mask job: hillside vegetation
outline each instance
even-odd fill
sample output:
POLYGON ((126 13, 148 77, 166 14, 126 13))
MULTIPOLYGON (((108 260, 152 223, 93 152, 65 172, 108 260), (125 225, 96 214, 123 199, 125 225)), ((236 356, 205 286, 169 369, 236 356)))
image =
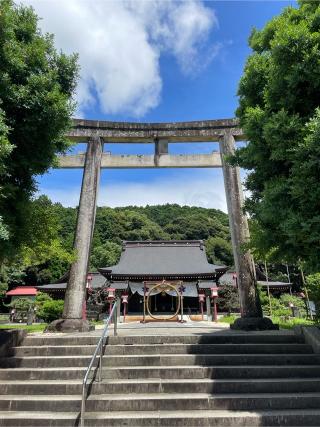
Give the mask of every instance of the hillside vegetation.
MULTIPOLYGON (((117 208, 99 207, 97 211, 96 222, 90 261, 90 269, 95 270, 99 267, 112 265, 118 262, 121 251, 121 244, 123 240, 178 240, 203 239, 206 243, 208 260, 213 263, 231 266, 233 261, 228 222, 228 215, 218 210, 168 204, 155 206, 138 207, 132 206, 117 208)), ((28 267, 26 281, 32 283, 47 283, 56 280, 63 275, 68 267, 68 263, 64 260, 54 257, 41 264, 28 267)), ((58 218, 59 237, 62 245, 66 251, 72 251, 77 212, 77 208, 65 208, 60 204, 51 204, 51 212, 58 218)))

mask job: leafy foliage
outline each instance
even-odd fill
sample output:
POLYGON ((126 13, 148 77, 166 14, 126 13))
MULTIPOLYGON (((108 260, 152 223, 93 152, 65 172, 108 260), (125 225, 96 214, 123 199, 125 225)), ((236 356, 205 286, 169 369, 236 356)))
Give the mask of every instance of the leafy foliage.
POLYGON ((12 301, 9 305, 9 307, 13 308, 20 312, 25 313, 27 313, 29 308, 32 307, 33 307, 34 303, 32 299, 28 298, 16 298, 12 300, 12 301))
MULTIPOLYGON (((157 206, 114 208, 100 207, 97 211, 96 221, 91 258, 91 267, 96 268, 116 264, 120 257, 122 240, 173 240, 204 239, 206 243, 208 261, 218 264, 233 265, 233 258, 229 232, 227 215, 217 210, 166 204, 157 206)), ((70 232, 73 236, 76 217, 71 208, 64 208, 58 205, 61 221, 61 234, 67 242, 72 243, 70 232)))
MULTIPOLYGON (((91 253, 90 268, 93 271, 100 267, 115 265, 119 260, 122 248, 122 240, 153 240, 174 239, 178 237, 182 239, 198 239, 206 237, 206 251, 209 262, 232 266, 233 260, 228 224, 228 218, 226 214, 218 210, 174 205, 116 208, 101 207, 97 208, 96 222, 91 253), (203 226, 198 228, 202 221, 203 226)), ((77 208, 65 208, 60 204, 54 204, 44 195, 31 202, 31 209, 28 228, 33 231, 28 244, 23 246, 21 253, 14 262, 7 262, 2 264, 5 274, 0 274, 0 282, 4 283, 4 292, 11 286, 23 284, 36 285, 51 283, 60 278, 67 272, 70 264, 74 258, 73 244, 77 213, 77 208)))
POLYGON ((55 300, 51 299, 49 300, 44 302, 41 307, 37 310, 37 317, 44 320, 46 322, 52 322, 52 321, 62 317, 63 310, 64 304, 64 300, 55 300))
MULTIPOLYGON (((30 227, 34 220, 31 199, 36 189, 35 175, 44 173, 54 164, 57 153, 63 153, 68 149, 70 144, 64 135, 69 126, 74 107, 72 99, 77 78, 78 70, 75 55, 67 56, 55 50, 53 38, 50 34, 42 35, 38 27, 38 19, 31 7, 17 6, 10 0, 0 0, 0 212, 1 216, 0 227, 0 263, 5 258, 13 257, 22 249, 26 248, 30 239, 36 240, 35 227, 30 227)), ((42 217, 38 224, 41 229, 41 221, 46 219, 42 217)))
POLYGON ((52 301, 52 298, 46 293, 42 292, 38 292, 35 299, 34 304, 34 305, 37 310, 41 310, 44 304, 49 301, 52 301))
POLYGON ((307 276, 306 279, 306 284, 309 295, 309 298, 315 302, 316 308, 316 314, 317 318, 320 318, 320 273, 315 273, 315 274, 307 276))
POLYGON ((237 288, 235 286, 228 284, 223 285, 219 286, 219 290, 218 294, 217 303, 219 307, 219 311, 231 313, 238 312, 240 308, 239 301, 239 297, 237 288))
POLYGON ((105 266, 110 266, 115 265, 118 261, 120 257, 121 251, 121 246, 116 243, 111 242, 107 240, 105 243, 93 248, 91 255, 91 264, 93 269, 97 269, 98 267, 105 266))
POLYGON ((249 42, 253 52, 248 59, 239 86, 240 103, 237 113, 249 142, 246 146, 238 150, 233 162, 251 171, 246 178, 246 187, 251 193, 246 202, 246 208, 256 225, 255 247, 266 254, 271 250, 274 259, 284 259, 295 264, 299 258, 306 263, 309 271, 318 271, 320 266, 320 219, 319 210, 320 190, 318 185, 320 173, 320 148, 319 144, 320 126, 319 98, 320 94, 320 71, 319 67, 320 49, 320 7, 318 2, 300 1, 298 8, 286 7, 282 14, 272 19, 261 31, 253 30, 249 42))
MULTIPOLYGON (((304 300, 294 295, 287 294, 283 294, 278 298, 270 294, 271 307, 273 316, 279 317, 283 316, 288 317, 292 316, 292 311, 290 305, 291 304, 298 309, 301 317, 306 317, 307 315, 306 306, 304 300)), ((263 290, 258 285, 260 300, 264 315, 270 316, 270 305, 268 296, 267 291, 263 290)))

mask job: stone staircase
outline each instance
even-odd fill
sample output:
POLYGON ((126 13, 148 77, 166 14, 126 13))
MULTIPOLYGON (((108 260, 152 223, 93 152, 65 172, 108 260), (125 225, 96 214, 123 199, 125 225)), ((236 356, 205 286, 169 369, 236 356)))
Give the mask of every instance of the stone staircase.
MULTIPOLYGON (((92 382, 86 406, 86 426, 304 426, 320 426, 320 355, 313 354, 311 347, 303 342, 302 336, 282 332, 262 333, 237 333, 228 331, 205 335, 165 336, 154 335, 109 337, 103 362, 103 382, 92 382)), ((0 426, 74 426, 79 424, 79 414, 81 402, 81 384, 84 373, 97 342, 97 336, 28 336, 20 347, 12 348, 10 356, 0 358, 0 426)))

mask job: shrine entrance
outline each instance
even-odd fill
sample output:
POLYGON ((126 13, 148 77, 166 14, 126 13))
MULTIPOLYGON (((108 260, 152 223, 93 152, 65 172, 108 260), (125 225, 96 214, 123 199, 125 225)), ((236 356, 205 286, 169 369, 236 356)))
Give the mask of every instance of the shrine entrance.
POLYGON ((180 311, 182 300, 182 296, 178 288, 179 284, 181 287, 181 282, 176 283, 176 285, 169 283, 164 280, 159 283, 150 285, 149 284, 147 288, 147 283, 145 283, 144 304, 144 317, 143 321, 146 321, 146 314, 154 320, 164 321, 173 320, 178 320, 178 315, 180 311), (153 304, 153 312, 152 310, 152 306, 153 304), (174 312, 171 311, 173 308, 174 312), (152 304, 152 299, 154 300, 152 304))

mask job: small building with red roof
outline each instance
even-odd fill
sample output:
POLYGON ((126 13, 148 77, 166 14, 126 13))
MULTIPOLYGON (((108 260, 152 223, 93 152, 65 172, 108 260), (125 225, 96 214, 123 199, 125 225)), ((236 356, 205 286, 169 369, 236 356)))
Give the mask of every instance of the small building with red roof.
POLYGON ((12 300, 16 298, 29 298, 34 299, 36 296, 38 292, 38 291, 35 287, 31 286, 19 286, 15 288, 7 292, 6 291, 6 296, 9 297, 11 297, 11 301, 12 300))

